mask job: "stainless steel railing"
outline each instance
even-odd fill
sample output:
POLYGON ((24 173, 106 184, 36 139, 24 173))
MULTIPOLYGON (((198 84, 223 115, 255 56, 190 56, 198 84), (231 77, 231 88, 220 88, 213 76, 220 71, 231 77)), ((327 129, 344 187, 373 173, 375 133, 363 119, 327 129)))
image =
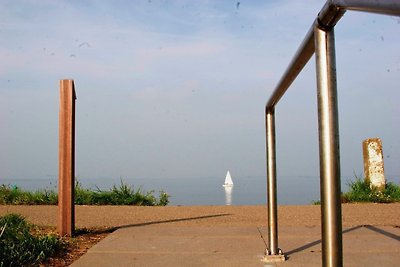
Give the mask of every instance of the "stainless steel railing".
POLYGON ((268 223, 268 247, 266 252, 265 261, 284 260, 284 255, 278 247, 278 234, 276 180, 275 124, 275 107, 279 101, 315 52, 316 58, 317 92, 318 110, 319 140, 320 175, 321 213, 322 255, 322 265, 328 267, 343 266, 342 235, 341 207, 340 198, 340 160, 337 95, 334 31, 334 27, 347 10, 361 11, 387 15, 400 16, 400 0, 330 0, 325 3, 285 72, 268 101, 265 108, 266 124, 266 137, 267 147, 266 151, 267 163, 268 223))

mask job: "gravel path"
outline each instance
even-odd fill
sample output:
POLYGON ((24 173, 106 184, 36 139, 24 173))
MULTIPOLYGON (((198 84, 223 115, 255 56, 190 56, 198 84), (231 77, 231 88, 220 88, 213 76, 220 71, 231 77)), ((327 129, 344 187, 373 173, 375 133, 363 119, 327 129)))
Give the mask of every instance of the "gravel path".
MULTIPOLYGON (((166 223, 175 224, 181 226, 242 226, 267 226, 267 210, 266 206, 177 206, 155 207, 120 206, 76 206, 76 227, 80 228, 85 227, 117 227, 142 224, 155 224, 166 223)), ((343 220, 343 226, 372 225, 400 226, 400 203, 394 204, 342 204, 343 220)), ((280 226, 315 226, 320 224, 320 206, 316 205, 306 205, 304 206, 279 206, 278 211, 278 220, 280 226)), ((39 225, 52 226, 57 226, 57 206, 0 206, 0 216, 9 213, 17 213, 23 215, 31 222, 39 225)))

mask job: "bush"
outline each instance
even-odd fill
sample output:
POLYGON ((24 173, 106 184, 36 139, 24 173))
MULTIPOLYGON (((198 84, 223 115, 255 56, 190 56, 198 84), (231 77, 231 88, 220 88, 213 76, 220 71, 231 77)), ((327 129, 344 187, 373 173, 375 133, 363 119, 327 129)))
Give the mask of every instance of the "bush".
POLYGON ((169 202, 169 195, 161 190, 161 192, 158 200, 154 195, 154 191, 150 191, 146 193, 142 192, 141 188, 137 189, 136 191, 130 186, 126 184, 122 180, 119 186, 114 185, 110 191, 103 191, 98 188, 94 191, 82 188, 78 182, 75 188, 75 204, 82 205, 126 205, 149 206, 166 206, 169 202))
POLYGON ((25 191, 21 190, 18 186, 11 187, 4 184, 0 186, 0 204, 5 205, 3 204, 20 205, 56 205, 58 202, 58 195, 54 191, 48 190, 37 191, 33 192, 25 191))
POLYGON ((368 202, 381 203, 385 203, 400 202, 400 187, 392 183, 387 183, 384 190, 380 192, 377 188, 371 187, 370 183, 363 179, 357 178, 356 181, 349 183, 350 191, 342 194, 342 203, 353 202, 368 202))
MULTIPOLYGON (((75 185, 75 205, 126 205, 149 206, 166 206, 169 202, 169 195, 163 191, 161 191, 158 200, 154 195, 154 191, 142 192, 141 188, 135 190, 130 186, 126 184, 121 180, 120 184, 117 188, 115 184, 110 191, 103 191, 98 188, 94 190, 86 189, 77 181, 75 185)), ((38 191, 34 192, 24 191, 17 187, 11 187, 8 185, 2 185, 0 188, 0 204, 23 205, 57 205, 58 201, 58 195, 56 192, 47 190, 38 191)))
POLYGON ((160 206, 164 206, 168 205, 169 201, 169 196, 166 192, 162 191, 161 191, 159 196, 159 200, 158 205, 160 206))
POLYGON ((0 218, 0 266, 36 266, 56 253, 65 249, 66 245, 64 241, 55 235, 48 235, 40 236, 32 235, 31 233, 33 226, 26 222, 22 216, 13 214, 10 214, 0 218))
MULTIPOLYGON (((364 202, 383 203, 387 203, 400 202, 400 186, 395 184, 391 182, 386 183, 384 190, 380 192, 377 188, 371 186, 370 182, 360 178, 356 177, 356 180, 348 184, 350 188, 349 192, 342 193, 341 198, 341 203, 364 202)), ((315 205, 320 205, 322 201, 318 200, 319 201, 311 201, 315 205)))

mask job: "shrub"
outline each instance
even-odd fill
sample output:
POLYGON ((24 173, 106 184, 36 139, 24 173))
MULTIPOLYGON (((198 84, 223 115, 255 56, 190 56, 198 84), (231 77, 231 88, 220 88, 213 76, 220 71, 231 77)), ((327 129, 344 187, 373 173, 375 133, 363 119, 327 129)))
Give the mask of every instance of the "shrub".
POLYGON ((25 191, 21 190, 19 187, 15 186, 12 187, 8 185, 0 185, 0 204, 5 205, 3 204, 20 205, 56 205, 58 202, 58 195, 54 191, 48 190, 37 191, 33 192, 25 191))
POLYGON ((342 203, 353 202, 366 202, 383 203, 400 202, 400 187, 390 182, 386 184, 385 189, 381 191, 374 187, 367 181, 363 179, 357 178, 356 181, 349 183, 350 191, 342 194, 342 203))
POLYGON ((10 214, 0 218, 0 266, 36 266, 56 253, 65 249, 66 243, 56 235, 48 235, 40 236, 32 235, 31 233, 33 226, 26 222, 22 216, 14 214, 10 214))
MULTIPOLYGON (((350 190, 348 192, 342 193, 341 198, 341 203, 362 202, 385 203, 400 202, 400 186, 395 184, 391 182, 386 183, 384 191, 380 191, 374 187, 367 181, 358 177, 357 176, 355 181, 349 183, 350 190)), ((316 205, 321 204, 320 200, 311 202, 316 205)))
MULTIPOLYGON (((111 190, 104 191, 97 188, 94 190, 87 189, 82 187, 81 183, 76 182, 75 187, 75 198, 74 200, 76 205, 129 205, 162 206, 169 204, 169 195, 163 191, 161 191, 158 200, 154 195, 154 191, 142 192, 140 186, 136 191, 132 187, 121 181, 119 186, 114 185, 111 190)), ((58 195, 56 192, 49 190, 43 190, 34 192, 24 191, 17 187, 12 187, 3 184, 0 188, 0 204, 23 205, 56 205, 58 202, 58 195)))
POLYGON ((162 191, 161 191, 159 196, 159 200, 158 205, 160 206, 164 206, 168 205, 169 201, 169 196, 166 192, 162 191))

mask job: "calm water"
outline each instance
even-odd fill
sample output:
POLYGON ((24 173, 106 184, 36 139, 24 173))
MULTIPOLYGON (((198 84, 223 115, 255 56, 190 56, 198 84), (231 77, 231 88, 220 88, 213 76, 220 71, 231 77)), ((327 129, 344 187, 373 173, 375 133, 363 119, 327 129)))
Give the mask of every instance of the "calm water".
MULTIPOLYGON (((124 183, 131 185, 136 189, 140 186, 144 191, 154 190, 158 196, 158 191, 165 190, 170 196, 170 205, 224 205, 228 204, 235 205, 261 205, 266 203, 266 177, 235 177, 233 174, 234 188, 225 188, 221 186, 224 181, 224 177, 206 177, 195 179, 124 179, 124 183)), ((307 176, 301 177, 278 177, 278 204, 309 204, 314 200, 319 200, 319 178, 307 176)), ((26 190, 31 190, 46 189, 57 190, 57 179, 1 179, 0 184, 16 185, 26 190)), ((103 190, 109 189, 114 185, 120 185, 120 179, 80 179, 79 181, 85 188, 96 189, 97 187, 103 190)), ((342 191, 346 191, 348 180, 342 181, 342 191)), ((388 178, 389 181, 399 183, 399 180, 395 180, 388 178)))

